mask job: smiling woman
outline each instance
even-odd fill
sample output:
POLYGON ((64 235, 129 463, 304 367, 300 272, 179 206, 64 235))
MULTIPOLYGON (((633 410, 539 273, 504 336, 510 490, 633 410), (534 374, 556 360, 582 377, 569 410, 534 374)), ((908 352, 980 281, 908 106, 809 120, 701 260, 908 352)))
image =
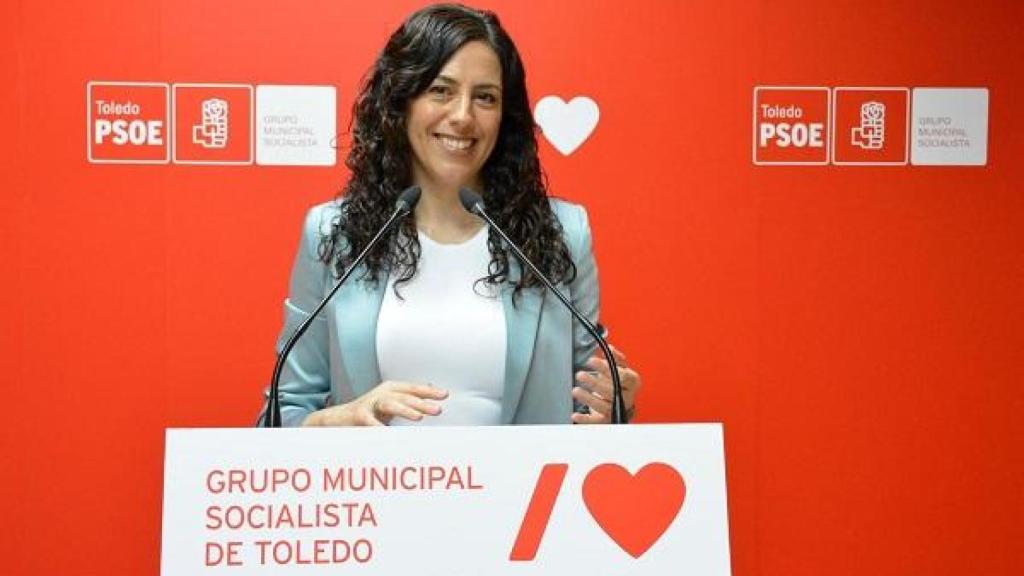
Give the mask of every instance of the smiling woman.
POLYGON ((496 143, 501 121, 501 66, 494 51, 485 42, 473 41, 460 48, 446 63, 436 78, 426 90, 410 102, 408 114, 408 137, 413 153, 412 173, 414 181, 427 190, 456 189, 464 185, 482 191, 481 171, 496 143))
MULTIPOLYGON (((596 345, 554 298, 545 298, 540 279, 509 257, 506 246, 459 202, 459 188, 479 190, 493 218, 592 323, 598 320, 598 283, 586 212, 582 207, 548 197, 538 160, 536 130, 527 95, 524 69, 516 47, 494 14, 456 5, 435 5, 412 14, 390 38, 371 71, 353 109, 353 143, 346 163, 352 174, 337 200, 311 209, 293 270, 280 347, 298 324, 304 320, 390 217, 400 192, 413 184, 423 192, 412 216, 373 249, 325 310, 325 321, 315 322, 287 359, 281 378, 282 421, 287 425, 598 423, 610 420, 611 377, 607 362, 591 356, 596 345)), ((640 378, 632 370, 621 368, 626 406, 631 409, 640 378)))

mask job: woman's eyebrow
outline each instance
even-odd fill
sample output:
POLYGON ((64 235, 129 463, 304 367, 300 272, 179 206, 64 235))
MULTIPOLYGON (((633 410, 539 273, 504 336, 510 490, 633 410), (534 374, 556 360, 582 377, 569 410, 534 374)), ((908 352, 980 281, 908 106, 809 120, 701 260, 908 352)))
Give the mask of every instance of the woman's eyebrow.
MULTIPOLYGON (((449 85, 456 86, 460 84, 456 79, 439 73, 435 80, 449 85)), ((501 92, 502 90, 500 84, 488 83, 474 85, 474 88, 479 89, 492 89, 501 92)))

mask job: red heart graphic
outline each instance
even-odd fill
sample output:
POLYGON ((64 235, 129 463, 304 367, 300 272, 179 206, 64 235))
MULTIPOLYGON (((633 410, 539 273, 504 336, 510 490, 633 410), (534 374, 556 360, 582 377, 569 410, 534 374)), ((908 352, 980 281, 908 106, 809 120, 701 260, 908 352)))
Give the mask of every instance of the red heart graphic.
POLYGON ((583 498, 589 512, 601 528, 625 551, 635 558, 639 558, 657 541, 673 522, 685 500, 686 486, 682 477, 674 468, 664 463, 656 462, 645 465, 634 476, 621 466, 609 463, 599 465, 588 473, 583 484, 583 498))

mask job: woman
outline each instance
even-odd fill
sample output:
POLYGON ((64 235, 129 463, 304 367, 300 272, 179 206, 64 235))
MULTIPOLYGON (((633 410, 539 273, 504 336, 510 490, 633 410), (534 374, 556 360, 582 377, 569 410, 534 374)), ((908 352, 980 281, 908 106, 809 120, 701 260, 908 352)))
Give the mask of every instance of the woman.
MULTIPOLYGON (((391 37, 372 70, 354 107, 353 145, 346 163, 353 173, 338 200, 310 210, 293 270, 280 345, 323 297, 392 212, 397 195, 410 184, 423 190, 412 217, 406 219, 388 242, 379 243, 289 355, 280 383, 283 424, 315 426, 428 424, 597 423, 609 421, 611 381, 606 361, 590 357, 596 345, 553 296, 546 297, 538 279, 523 271, 496 236, 461 206, 457 193, 464 185, 482 193, 489 213, 591 321, 597 321, 598 287, 586 213, 581 207, 547 197, 538 159, 534 125, 525 88, 525 73, 516 48, 494 14, 455 5, 435 5, 414 13, 391 37)), ((640 381, 633 370, 620 368, 629 413, 640 381)))

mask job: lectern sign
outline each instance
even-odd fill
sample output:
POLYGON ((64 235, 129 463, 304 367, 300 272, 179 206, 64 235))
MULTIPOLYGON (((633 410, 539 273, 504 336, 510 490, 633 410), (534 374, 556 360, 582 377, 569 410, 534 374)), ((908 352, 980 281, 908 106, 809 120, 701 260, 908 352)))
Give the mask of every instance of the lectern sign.
POLYGON ((453 428, 249 429, 171 430, 167 431, 162 566, 163 576, 242 574, 478 575, 531 574, 680 574, 725 575, 730 573, 723 445, 721 425, 558 426, 453 428))

